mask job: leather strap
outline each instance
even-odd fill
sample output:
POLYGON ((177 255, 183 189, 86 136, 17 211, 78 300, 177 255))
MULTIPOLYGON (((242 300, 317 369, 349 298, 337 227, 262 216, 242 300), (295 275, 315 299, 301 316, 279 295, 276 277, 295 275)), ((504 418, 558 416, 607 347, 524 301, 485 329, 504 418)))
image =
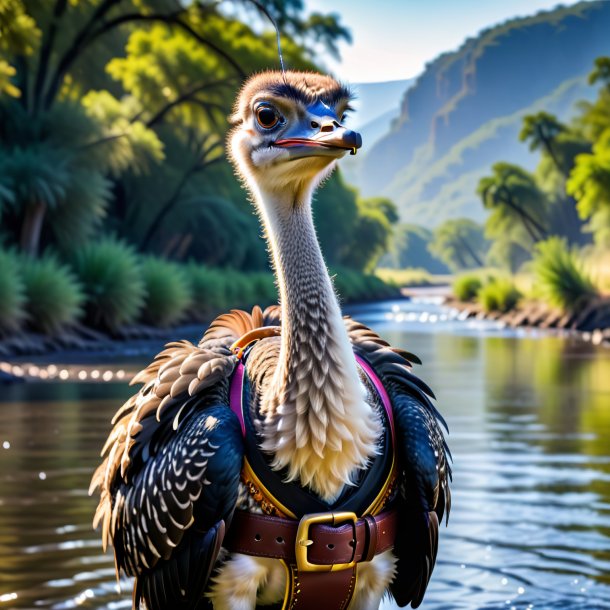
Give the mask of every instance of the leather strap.
MULTIPOLYGON (((308 514, 300 521, 236 510, 231 525, 223 544, 229 551, 282 560, 287 569, 287 585, 283 610, 347 610, 356 586, 358 562, 369 561, 375 556, 393 547, 398 524, 398 512, 392 508, 374 516, 368 516, 336 526, 313 522, 307 529, 306 540, 299 540, 299 525, 313 516, 308 514), (306 561, 314 567, 327 566, 329 571, 312 571, 309 565, 299 570, 296 550, 302 542, 306 542, 300 549, 306 548, 306 561), (349 564, 347 568, 330 571, 333 566, 341 568, 338 564, 349 564)), ((325 513, 330 521, 333 513, 325 513)))
POLYGON ((301 572, 293 565, 288 565, 289 585, 282 610, 346 610, 351 602, 357 581, 357 567, 345 570, 333 572, 301 572))
MULTIPOLYGON (((370 516, 357 520, 355 526, 351 522, 335 527, 323 524, 313 524, 309 529, 308 539, 313 542, 307 547, 307 558, 310 563, 329 566, 348 563, 366 561, 394 546, 398 523, 398 514, 395 509, 385 511, 374 517, 370 516)), ((296 540, 299 521, 236 510, 231 525, 222 545, 231 551, 249 555, 280 559, 290 564, 296 564, 296 540)))

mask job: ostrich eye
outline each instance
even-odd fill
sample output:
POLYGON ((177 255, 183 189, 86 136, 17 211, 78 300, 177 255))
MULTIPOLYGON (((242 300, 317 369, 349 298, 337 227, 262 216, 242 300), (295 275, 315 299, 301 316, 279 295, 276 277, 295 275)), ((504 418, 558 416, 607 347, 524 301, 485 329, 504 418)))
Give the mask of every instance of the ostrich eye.
POLYGON ((277 125, 280 120, 278 113, 272 108, 268 106, 260 106, 256 111, 256 117, 258 122, 260 126, 266 129, 269 129, 277 125))

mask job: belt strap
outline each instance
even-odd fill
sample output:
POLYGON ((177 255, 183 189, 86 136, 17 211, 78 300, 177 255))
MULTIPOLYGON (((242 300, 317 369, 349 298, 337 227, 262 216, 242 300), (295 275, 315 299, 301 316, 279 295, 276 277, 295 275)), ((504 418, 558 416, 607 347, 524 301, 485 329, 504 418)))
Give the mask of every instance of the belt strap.
POLYGON ((319 610, 322 602, 325 610, 345 610, 350 603, 356 583, 357 563, 370 560, 375 556, 393 547, 398 525, 398 513, 392 508, 374 516, 357 519, 353 513, 323 513, 306 515, 299 521, 237 510, 223 544, 228 550, 249 555, 272 558, 282 560, 288 570, 288 583, 284 610, 319 610))
MULTIPOLYGON (((370 516, 351 522, 345 522, 337 527, 320 523, 313 523, 309 528, 308 535, 305 541, 297 541, 297 533, 301 524, 315 515, 306 515, 300 521, 236 510, 228 532, 223 544, 228 550, 244 554, 285 560, 290 563, 297 564, 296 549, 297 545, 307 548, 307 559, 309 563, 321 566, 329 566, 369 560, 394 546, 398 521, 396 509, 385 511, 374 517, 370 516), (307 546, 298 543, 311 541, 307 546)), ((327 522, 332 523, 332 513, 323 513, 328 516, 327 522)))

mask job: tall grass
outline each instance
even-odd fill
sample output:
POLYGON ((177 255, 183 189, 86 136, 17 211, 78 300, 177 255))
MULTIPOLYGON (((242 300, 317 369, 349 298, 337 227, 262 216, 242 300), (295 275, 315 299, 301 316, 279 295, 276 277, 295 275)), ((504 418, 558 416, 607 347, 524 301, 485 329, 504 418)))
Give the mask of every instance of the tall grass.
POLYGON ((83 287, 85 295, 85 319, 88 325, 113 331, 124 325, 132 324, 136 319, 144 303, 145 288, 137 255, 130 245, 107 238, 97 243, 91 243, 80 250, 74 256, 73 267, 83 287))
POLYGON ((57 335, 67 327, 77 322, 82 313, 82 307, 84 296, 80 286, 68 268, 58 262, 54 256, 46 256, 39 259, 26 258, 21 260, 20 267, 24 283, 26 300, 25 308, 27 316, 27 324, 34 331, 49 335, 57 335))
POLYGON ((522 295, 517 289, 512 281, 507 278, 497 278, 491 280, 479 289, 477 296, 478 302, 486 312, 496 311, 505 312, 510 310, 515 307, 522 295))
POLYGON ((533 262, 533 267, 538 283, 543 294, 550 304, 565 310, 574 310, 598 293, 591 279, 584 269, 583 264, 577 251, 569 248, 565 239, 557 237, 552 237, 537 244, 533 262))
POLYGON ((21 327, 24 319, 25 287, 20 273, 18 267, 18 263, 16 257, 13 253, 0 250, 0 336, 15 332, 21 327))
POLYGON ((148 257, 142 260, 141 272, 145 287, 146 295, 141 313, 142 321, 153 326, 164 327, 172 326, 184 319, 187 312, 192 306, 192 298, 191 287, 183 268, 178 265, 162 259, 148 257))
POLYGON ((481 278, 475 274, 465 274, 457 277, 452 284, 452 289, 453 293, 459 301, 466 302, 473 301, 482 287, 483 284, 481 278))

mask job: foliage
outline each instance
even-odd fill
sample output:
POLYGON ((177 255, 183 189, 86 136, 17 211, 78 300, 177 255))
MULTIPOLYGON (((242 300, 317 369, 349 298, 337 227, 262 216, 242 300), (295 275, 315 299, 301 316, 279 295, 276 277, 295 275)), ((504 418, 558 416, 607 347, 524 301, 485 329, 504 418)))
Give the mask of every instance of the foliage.
POLYGON ((346 185, 341 171, 335 171, 332 175, 317 192, 313 204, 313 213, 317 233, 325 259, 331 265, 350 265, 349 258, 352 249, 353 233, 358 222, 359 210, 357 199, 357 191, 352 187, 346 185))
POLYGON ((551 156, 557 165, 561 167, 555 151, 555 143, 558 136, 565 131, 565 126, 558 121, 557 117, 547 112, 542 111, 532 115, 525 115, 522 129, 519 135, 520 140, 529 142, 530 151, 543 150, 551 156))
POLYGON ((204 267, 192 262, 187 268, 188 279, 191 287, 193 299, 189 317, 196 320, 207 321, 212 316, 229 309, 239 307, 249 308, 258 303, 262 307, 277 303, 278 297, 273 275, 267 272, 240 273, 230 270, 223 270, 204 267))
POLYGON ((473 301, 477 295, 483 284, 479 276, 475 274, 465 274, 457 277, 452 284, 452 291, 458 300, 464 302, 473 301))
MULTIPOLYGON (((258 25, 270 26, 250 2, 244 9, 252 15, 255 29, 209 2, 177 4, 171 0, 144 0, 37 3, 8 0, 0 5, 0 86, 19 100, 3 97, 0 110, 0 211, 5 238, 32 254, 51 245, 62 251, 73 249, 75 239, 85 242, 100 225, 141 249, 183 259, 193 257, 210 265, 266 267, 264 249, 243 194, 221 156, 234 92, 245 74, 276 64, 277 56, 271 32, 258 33, 258 25), (213 181, 208 178, 211 166, 224 165, 213 181), (213 239, 198 239, 206 227, 213 239)), ((286 60, 293 69, 315 69, 311 59, 321 46, 336 52, 336 41, 350 37, 335 15, 305 14, 302 2, 274 3, 269 10, 284 27, 283 51, 286 60)))
POLYGON ((130 162, 136 163, 135 143, 127 150, 117 142, 130 142, 131 138, 120 139, 99 146, 92 143, 104 138, 105 130, 87 114, 86 109, 70 101, 60 102, 51 109, 32 118, 18 101, 8 99, 0 100, 0 187, 5 203, 0 209, 7 239, 19 239, 15 243, 25 252, 36 254, 42 244, 55 244, 65 251, 87 240, 103 220, 111 195, 111 182, 108 177, 109 171, 130 162))
POLYGON ((405 268, 401 269, 387 268, 377 268, 375 274, 385 282, 402 287, 416 287, 441 285, 447 283, 447 276, 431 275, 426 268, 405 268))
POLYGON ((543 224, 545 200, 544 196, 537 186, 534 178, 529 172, 515 165, 501 162, 493 165, 491 176, 481 179, 477 191, 485 207, 493 212, 486 222, 486 233, 494 236, 499 228, 504 228, 507 219, 513 224, 520 224, 534 243, 547 236, 547 231, 543 224))
POLYGON ((430 252, 454 271, 482 266, 487 246, 481 227, 469 219, 454 219, 443 222, 434 232, 433 237, 428 246, 430 252))
POLYGON ((146 295, 141 313, 142 321, 153 326, 168 327, 180 322, 192 305, 192 295, 190 286, 186 275, 180 266, 165 260, 146 256, 141 265, 141 272, 144 283, 146 295))
POLYGON ((263 307, 279 303, 278 302, 278 293, 274 277, 271 273, 263 272, 258 272, 250 275, 253 285, 253 289, 256 295, 256 302, 263 307))
POLYGON ((67 267, 58 262, 54 256, 48 255, 38 259, 27 257, 21 258, 20 269, 24 284, 26 300, 25 310, 27 317, 27 324, 34 331, 49 335, 56 335, 69 326, 77 322, 81 315, 84 296, 80 286, 71 272, 67 267))
POLYGON ((136 320, 144 302, 145 292, 137 256, 133 248, 124 243, 106 237, 99 242, 89 244, 76 252, 74 256, 73 267, 85 293, 85 321, 92 326, 113 331, 124 325, 132 323, 136 320))
POLYGON ((394 298, 399 296, 400 292, 395 284, 384 281, 375 275, 369 274, 363 274, 353 270, 345 268, 337 268, 333 270, 333 283, 340 300, 344 302, 351 302, 366 301, 384 298, 394 298))
POLYGON ((602 208, 610 208, 610 128, 600 136, 599 140, 595 143, 591 154, 581 154, 576 157, 576 163, 567 182, 567 191, 578 200, 578 211, 582 218, 589 218, 602 208))
POLYGON ((392 225, 397 222, 398 216, 395 206, 391 201, 385 198, 357 199, 358 215, 354 229, 350 237, 349 259, 344 263, 359 271, 372 272, 375 268, 380 258, 388 249, 392 233, 392 225))
POLYGON ((552 305, 567 310, 571 310, 579 306, 585 300, 597 294, 595 288, 588 274, 584 271, 582 262, 577 251, 569 248, 565 240, 558 237, 552 237, 547 240, 537 244, 533 262, 533 267, 539 287, 552 305))
POLYGON ((198 321, 206 321, 211 316, 219 313, 228 307, 227 288, 227 282, 226 277, 222 271, 218 269, 204 267, 192 261, 186 269, 192 295, 192 304, 189 313, 189 317, 198 321))
POLYGON ((23 308, 25 300, 25 294, 23 281, 19 272, 16 256, 12 252, 0 250, 0 336, 17 331, 23 322, 24 315, 23 308))
MULTIPOLYGON (((49 312, 31 314, 30 324, 51 334, 75 320, 82 303, 85 322, 111 332, 136 319, 162 327, 193 317, 203 319, 222 309, 278 301, 258 223, 223 153, 230 110, 236 90, 246 74, 277 65, 274 33, 253 3, 231 0, 237 11, 210 1, 177 3, 173 0, 154 0, 27 2, 23 0, 0 0, 0 242, 29 256, 23 264, 26 287, 35 297, 52 277, 60 278, 49 292, 56 302, 28 301, 28 308, 42 302, 49 312), (60 261, 69 261, 83 284, 84 297, 60 261)), ((382 281, 358 272, 373 268, 387 247, 398 214, 390 201, 361 199, 335 172, 320 191, 314 206, 322 247, 329 264, 355 269, 348 272, 358 288, 345 290, 360 296, 388 291, 382 281)), ((292 69, 317 69, 313 60, 322 48, 336 54, 339 42, 351 37, 336 15, 306 14, 302 0, 272 0, 264 5, 281 26, 284 59, 292 69)))
POLYGON ((495 311, 506 312, 513 308, 521 298, 521 294, 514 285, 513 281, 507 278, 494 278, 480 288, 477 294, 477 300, 486 312, 495 311))
POLYGON ((577 208, 581 219, 589 221, 585 230, 592 232, 597 245, 610 244, 610 76, 610 57, 599 57, 595 62, 595 66, 589 77, 589 83, 594 84, 598 83, 602 85, 594 102, 581 104, 581 115, 575 120, 575 126, 592 144, 591 149, 582 151, 574 158, 566 187, 567 193, 577 200, 577 208))

